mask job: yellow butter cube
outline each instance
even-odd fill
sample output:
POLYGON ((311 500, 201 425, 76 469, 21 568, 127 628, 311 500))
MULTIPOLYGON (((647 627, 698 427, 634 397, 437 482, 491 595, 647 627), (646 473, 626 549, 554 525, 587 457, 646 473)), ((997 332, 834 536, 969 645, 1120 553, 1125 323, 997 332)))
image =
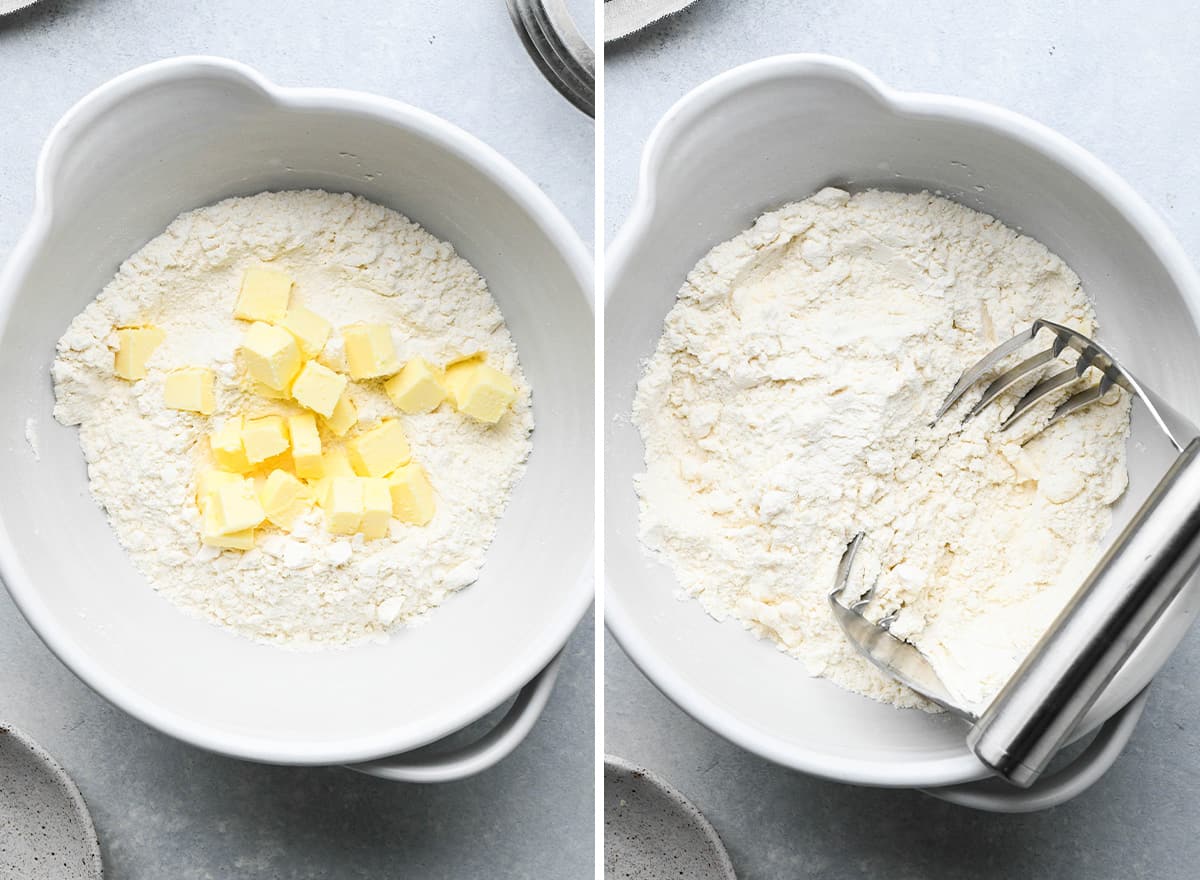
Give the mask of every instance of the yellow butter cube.
POLYGON ((296 337, 303 355, 308 358, 316 357, 323 350, 331 331, 331 324, 319 315, 301 306, 293 305, 288 310, 280 325, 290 332, 296 337))
POLYGON ((366 539, 377 539, 389 535, 392 513, 392 502, 388 480, 381 478, 365 478, 361 480, 363 488, 363 514, 360 530, 366 539))
POLYGON ((133 381, 146 378, 146 363, 155 350, 165 339, 165 333, 155 326, 117 328, 116 332, 119 346, 115 355, 114 372, 118 377, 133 381))
POLYGON ((271 472, 258 492, 260 501, 269 522, 282 529, 290 529, 295 520, 309 508, 309 494, 305 486, 294 476, 286 471, 277 469, 271 472))
POLYGON ((203 521, 204 525, 201 539, 203 544, 220 548, 246 550, 253 549, 255 545, 254 534, 254 529, 247 529, 237 532, 225 534, 220 532, 212 504, 208 505, 203 512, 203 521))
POLYGON ((390 399, 403 413, 419 413, 430 412, 438 407, 446 397, 446 391, 442 383, 439 371, 422 358, 414 358, 406 363, 399 373, 387 380, 384 387, 390 399))
POLYGON ((364 510, 363 482, 357 477, 334 477, 331 482, 324 508, 328 530, 334 534, 351 534, 358 531, 362 521, 364 510))
POLYGON ((226 420, 222 426, 210 436, 209 441, 215 460, 221 469, 240 474, 249 471, 252 467, 246 455, 242 439, 244 421, 241 415, 226 420))
POLYGON ((357 408, 351 399, 349 391, 346 391, 338 401, 331 416, 322 420, 327 428, 337 436, 342 437, 358 422, 357 408))
POLYGON ((227 535, 255 528, 267 517, 255 491, 253 481, 243 479, 239 482, 218 487, 206 503, 206 515, 211 512, 216 534, 227 535))
POLYGON ((283 418, 277 415, 269 415, 257 418, 245 420, 242 430, 242 441, 248 461, 252 464, 257 464, 281 454, 289 449, 289 442, 286 426, 283 418))
POLYGON ((389 327, 385 325, 358 323, 341 328, 347 362, 351 377, 356 380, 390 376, 401 368, 395 352, 389 327))
POLYGON ((244 337, 240 349, 248 372, 254 380, 276 390, 287 390, 301 369, 301 357, 297 340, 287 330, 259 321, 251 325, 244 337))
POLYGON ((304 413, 288 417, 287 424, 296 476, 306 479, 318 479, 324 475, 322 464, 322 445, 315 418, 312 413, 304 413))
POLYGON ((167 407, 178 410, 196 412, 207 415, 215 411, 214 374, 210 369, 189 367, 170 371, 166 377, 164 387, 164 400, 167 407))
POLYGON ((291 396, 290 391, 286 389, 275 389, 263 383, 256 381, 252 381, 250 388, 252 392, 261 397, 272 400, 290 400, 291 396))
POLYGON ((442 373, 442 383, 447 393, 447 398, 451 404, 457 408, 457 396, 459 391, 465 383, 473 374, 476 367, 483 362, 486 356, 484 352, 477 352, 473 354, 460 357, 448 363, 442 373))
POLYGON ((273 470, 280 469, 294 473, 294 464, 291 457, 290 450, 288 450, 255 464, 255 475, 263 479, 273 470))
POLYGON ((498 422, 517 397, 517 390, 512 380, 505 374, 485 364, 480 359, 457 364, 447 369, 447 386, 454 405, 459 411, 480 421, 491 424, 498 422))
POLYGON ((344 449, 329 449, 322 456, 321 468, 323 472, 321 478, 311 482, 315 499, 323 507, 327 505, 329 488, 334 478, 342 477, 356 477, 355 473, 347 454, 344 449))
POLYGON ((196 484, 196 504, 202 512, 208 507, 211 497, 220 487, 239 484, 244 479, 240 475, 221 470, 212 469, 201 472, 197 477, 196 484))
POLYGON ((293 281, 287 275, 267 269, 250 269, 245 271, 234 311, 235 317, 246 320, 275 323, 283 320, 287 312, 293 281))
POLYGON ((399 421, 392 419, 382 421, 378 426, 356 437, 348 443, 349 456, 356 473, 365 477, 383 477, 410 460, 411 452, 399 421))
POLYGON ((348 384, 346 377, 315 361, 307 361, 292 385, 292 396, 300 404, 318 413, 327 419, 332 416, 348 384))
POLYGON ((347 477, 356 476, 348 455, 344 449, 331 449, 322 456, 325 477, 347 477))
POLYGON ((419 525, 425 525, 433 518, 436 508, 434 494, 424 469, 417 463, 413 462, 402 466, 388 476, 393 515, 404 522, 419 525))

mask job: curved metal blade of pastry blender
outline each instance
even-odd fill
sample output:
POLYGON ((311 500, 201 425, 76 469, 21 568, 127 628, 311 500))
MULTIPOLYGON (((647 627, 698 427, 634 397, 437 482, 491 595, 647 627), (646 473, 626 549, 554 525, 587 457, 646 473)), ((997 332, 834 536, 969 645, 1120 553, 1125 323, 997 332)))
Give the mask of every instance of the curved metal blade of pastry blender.
MULTIPOLYGON (((937 414, 944 415, 974 383, 1045 330, 1054 336, 1049 351, 1028 358, 996 378, 967 418, 1000 397, 994 388, 1011 385, 1058 361, 1058 371, 1037 381, 999 426, 1001 431, 1056 389, 1068 390, 1076 381, 1098 373, 1098 382, 1059 403, 1046 425, 1103 399, 1114 386, 1122 386, 1148 411, 1176 452, 1173 462, 1007 682, 978 715, 960 712, 971 722, 964 743, 983 764, 1000 777, 1020 787, 1031 786, 1183 588, 1200 569, 1200 438, 1197 428, 1139 382, 1100 345, 1067 327, 1040 319, 965 372, 937 414)), ((861 615, 875 588, 847 608, 837 599, 850 581, 851 567, 862 539, 859 535, 845 553, 830 602, 851 643, 883 671, 950 710, 957 709, 940 678, 919 650, 888 632, 894 615, 874 624, 861 615)), ((1130 444, 1130 451, 1147 448, 1142 442, 1130 444)))
POLYGON ((861 613, 873 596, 875 584, 849 606, 843 604, 840 598, 848 585, 855 557, 865 537, 864 533, 859 533, 850 542, 840 562, 834 587, 828 598, 836 619, 853 647, 884 673, 957 716, 973 721, 977 718, 974 713, 958 704, 929 661, 914 645, 892 634, 889 628, 895 616, 889 615, 877 623, 866 619, 861 613))
MULTIPOLYGON (((1098 384, 1072 395, 1053 412, 1046 425, 1099 400, 1116 384, 1141 401, 1175 449, 1180 452, 1197 433, 1195 426, 1132 376, 1106 349, 1071 328, 1039 318, 1026 330, 1001 344, 964 372, 935 415, 934 424, 978 382, 1001 363, 1046 330, 1052 335, 1050 347, 1029 357, 995 377, 963 419, 971 419, 999 397, 1001 393, 1072 351, 1077 354, 1075 363, 1035 383, 1001 424, 999 430, 1005 430, 1047 394, 1067 386, 1093 368, 1101 375, 1098 384)), ((848 606, 840 600, 849 582, 854 560, 865 536, 860 532, 846 547, 829 600, 838 621, 851 644, 884 673, 951 712, 974 723, 980 716, 957 703, 926 657, 914 645, 890 633, 894 613, 874 623, 861 614, 874 594, 874 585, 848 606)))
POLYGON ((1155 422, 1178 452, 1196 435, 1196 427, 1151 390, 1142 384, 1103 346, 1073 329, 1044 319, 1036 319, 1031 326, 995 348, 963 373, 937 411, 931 424, 935 424, 981 379, 1001 362, 1047 330, 1052 336, 1049 348, 1040 351, 1001 373, 986 387, 981 397, 964 416, 964 421, 975 417, 1007 390, 1042 367, 1054 362, 1071 349, 1077 356, 1074 363, 1042 379, 1026 392, 1000 424, 999 430, 1004 431, 1047 395, 1070 384, 1093 369, 1101 375, 1096 385, 1074 394, 1058 406, 1042 428, 1101 399, 1114 385, 1123 388, 1144 404, 1155 422))

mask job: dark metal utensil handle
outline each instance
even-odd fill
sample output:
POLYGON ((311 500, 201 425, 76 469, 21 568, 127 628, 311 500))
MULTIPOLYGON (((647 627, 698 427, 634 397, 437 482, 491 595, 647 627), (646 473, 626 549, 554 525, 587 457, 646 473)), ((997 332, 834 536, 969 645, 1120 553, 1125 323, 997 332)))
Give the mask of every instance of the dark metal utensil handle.
POLYGON ((1200 564, 1200 437, 1191 441, 1033 651, 976 722, 966 742, 981 761, 1007 780, 1022 787, 1032 784, 1120 668, 1200 564))

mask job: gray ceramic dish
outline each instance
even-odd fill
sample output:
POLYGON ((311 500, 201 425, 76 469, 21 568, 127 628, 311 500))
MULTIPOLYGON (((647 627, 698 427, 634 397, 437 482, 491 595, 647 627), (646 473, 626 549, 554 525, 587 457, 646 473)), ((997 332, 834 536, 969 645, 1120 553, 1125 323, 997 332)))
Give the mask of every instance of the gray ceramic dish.
POLYGON ((16 880, 98 880, 103 874, 100 847, 88 809, 77 787, 59 764, 29 737, 15 728, 0 724, 0 827, 5 831, 0 837, 0 877, 16 880))
POLYGON ((655 774, 616 757, 606 755, 604 784, 605 816, 604 862, 606 880, 677 880, 683 876, 692 880, 737 880, 732 864, 716 831, 695 806, 676 790, 655 774))

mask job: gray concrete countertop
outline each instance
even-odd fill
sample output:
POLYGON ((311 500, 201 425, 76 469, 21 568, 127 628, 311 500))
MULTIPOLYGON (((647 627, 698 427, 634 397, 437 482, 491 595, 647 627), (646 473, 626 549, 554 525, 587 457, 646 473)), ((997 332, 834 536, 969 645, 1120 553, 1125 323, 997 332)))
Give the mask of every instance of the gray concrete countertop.
MULTIPOLYGON (((936 0, 904 4, 879 0, 838 3, 702 0, 696 7, 608 50, 606 62, 606 236, 616 233, 632 202, 640 150, 653 125, 675 100, 708 78, 740 63, 782 52, 812 51, 842 55, 865 65, 894 87, 959 94, 998 103, 1049 124, 1106 160, 1164 215, 1194 260, 1200 261, 1200 150, 1200 105, 1194 98, 1200 75, 1200 22, 1184 2, 1067 4, 1006 0, 984 4, 936 0)), ((915 792, 856 788, 805 777, 752 756, 700 726, 666 699, 637 671, 610 637, 606 649, 606 750, 659 772, 705 812, 726 843, 743 880, 874 878, 1191 878, 1200 862, 1200 805, 1194 791, 1200 771, 1200 642, 1193 633, 1156 680, 1144 718, 1121 758, 1106 777, 1080 798, 1046 813, 1020 816, 985 815, 944 804, 915 792)))
MULTIPOLYGON (((473 779, 440 786, 397 785, 338 769, 295 769, 248 764, 212 755, 160 735, 113 708, 81 684, 45 649, 4 594, 0 599, 0 719, 25 729, 61 762, 79 783, 98 827, 110 879, 143 880, 210 878, 575 878, 591 876, 593 864, 593 628, 589 617, 574 633, 552 702, 530 736, 507 761, 473 779)), ((526 56, 500 0, 458 6, 434 0, 360 0, 356 3, 213 0, 200 4, 178 0, 49 0, 0 21, 0 260, 10 251, 31 210, 35 158, 50 127, 78 98, 107 79, 142 63, 178 54, 218 54, 249 62, 280 84, 346 87, 391 96, 433 111, 480 137, 523 169, 567 215, 586 242, 593 239, 593 126, 553 91, 526 56)))

